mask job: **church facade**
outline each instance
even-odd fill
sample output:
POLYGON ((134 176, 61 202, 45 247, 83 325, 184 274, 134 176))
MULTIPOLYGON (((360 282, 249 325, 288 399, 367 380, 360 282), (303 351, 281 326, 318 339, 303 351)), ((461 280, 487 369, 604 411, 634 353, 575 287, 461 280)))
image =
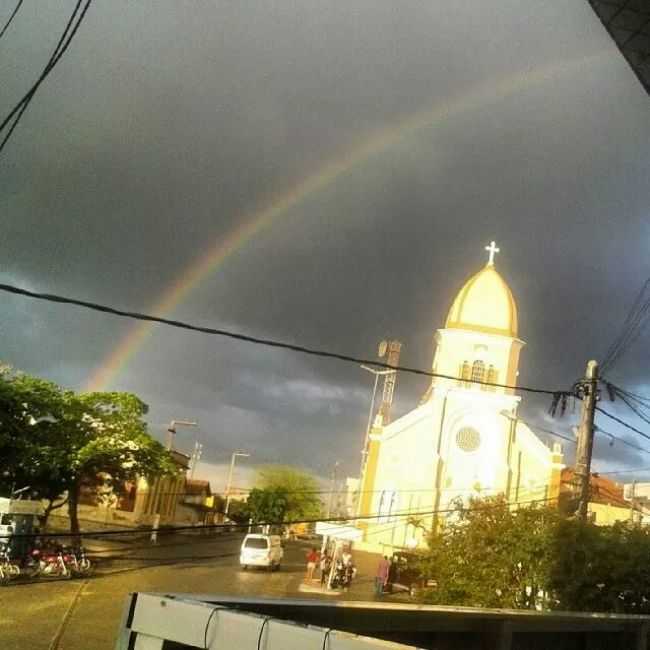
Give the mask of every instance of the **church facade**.
POLYGON ((460 502, 467 503, 470 498, 501 494, 511 503, 529 503, 535 500, 552 500, 558 496, 563 465, 561 446, 547 447, 517 415, 520 399, 513 389, 517 382, 519 358, 524 343, 518 336, 518 315, 513 293, 494 266, 495 242, 490 245, 488 264, 467 281, 455 298, 443 327, 436 332, 432 372, 445 377, 435 377, 417 408, 385 426, 378 415, 369 437, 360 484, 358 514, 375 518, 358 520, 364 539, 358 546, 372 550, 387 551, 397 548, 412 548, 425 544, 426 529, 431 531, 460 502), (421 520, 422 526, 412 525, 401 513, 411 512, 421 520))

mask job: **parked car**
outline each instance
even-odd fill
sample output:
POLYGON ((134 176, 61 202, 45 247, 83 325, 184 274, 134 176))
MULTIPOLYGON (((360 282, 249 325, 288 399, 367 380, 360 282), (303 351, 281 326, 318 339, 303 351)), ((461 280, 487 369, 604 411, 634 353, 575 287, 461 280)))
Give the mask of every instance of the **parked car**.
POLYGON ((245 571, 249 567, 264 567, 270 570, 275 570, 279 569, 284 555, 284 551, 282 545, 280 536, 276 535, 252 534, 248 534, 244 539, 241 546, 240 555, 240 564, 245 571))
POLYGON ((428 579, 423 575, 420 567, 421 557, 418 553, 400 551, 393 554, 386 591, 392 593, 406 592, 413 597, 425 589, 435 588, 437 584, 434 580, 428 579))

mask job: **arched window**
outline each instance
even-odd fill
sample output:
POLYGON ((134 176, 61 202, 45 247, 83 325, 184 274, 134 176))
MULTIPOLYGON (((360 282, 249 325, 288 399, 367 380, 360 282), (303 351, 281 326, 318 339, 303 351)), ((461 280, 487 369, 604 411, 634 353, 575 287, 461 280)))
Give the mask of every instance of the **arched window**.
POLYGON ((485 363, 481 360, 475 360, 472 366, 471 380, 480 382, 484 381, 485 373, 485 363))
MULTIPOLYGON (((487 376, 487 380, 490 384, 494 384, 498 383, 498 373, 496 369, 492 364, 488 368, 487 376)), ((495 386, 487 386, 486 389, 493 391, 497 390, 495 386)))

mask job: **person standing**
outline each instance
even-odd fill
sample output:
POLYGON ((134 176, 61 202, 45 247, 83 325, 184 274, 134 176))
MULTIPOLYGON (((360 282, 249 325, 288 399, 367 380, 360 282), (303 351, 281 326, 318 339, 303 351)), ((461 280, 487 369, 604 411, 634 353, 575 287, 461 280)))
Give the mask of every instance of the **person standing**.
POLYGON ((391 564, 386 555, 379 562, 375 578, 375 595, 381 597, 383 594, 385 585, 387 584, 391 564))
POLYGON ((320 565, 320 583, 321 587, 327 586, 329 575, 331 568, 331 559, 326 550, 321 556, 320 565))
POLYGON ((305 578, 308 582, 313 581, 314 572, 319 561, 319 554, 316 548, 313 546, 307 555, 307 569, 305 578))

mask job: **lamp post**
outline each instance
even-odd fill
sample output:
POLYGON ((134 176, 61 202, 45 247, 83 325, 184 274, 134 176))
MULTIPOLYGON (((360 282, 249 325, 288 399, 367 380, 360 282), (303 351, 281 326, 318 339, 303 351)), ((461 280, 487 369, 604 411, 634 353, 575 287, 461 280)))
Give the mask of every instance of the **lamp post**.
POLYGON ((173 448, 174 435, 176 434, 176 426, 198 426, 198 422, 194 421, 176 420, 172 420, 167 430, 168 434, 167 439, 167 448, 170 452, 173 448))
MULTIPOLYGON (((171 420, 170 424, 167 430, 167 442, 166 446, 167 450, 171 452, 173 449, 174 436, 176 433, 176 426, 198 426, 198 422, 194 421, 178 420, 171 420)), ((151 543, 157 543, 157 533, 160 523, 160 510, 161 502, 160 495, 156 494, 155 497, 155 511, 150 539, 151 543)), ((159 490, 160 486, 160 481, 159 479, 154 483, 155 490, 159 490)), ((174 498, 177 496, 174 493, 174 498)))
POLYGON ((239 457, 250 457, 250 454, 245 452, 240 451, 236 451, 232 453, 230 466, 227 484, 226 489, 226 502, 224 512, 224 514, 227 518, 230 502, 230 496, 232 480, 236 458, 239 457))

